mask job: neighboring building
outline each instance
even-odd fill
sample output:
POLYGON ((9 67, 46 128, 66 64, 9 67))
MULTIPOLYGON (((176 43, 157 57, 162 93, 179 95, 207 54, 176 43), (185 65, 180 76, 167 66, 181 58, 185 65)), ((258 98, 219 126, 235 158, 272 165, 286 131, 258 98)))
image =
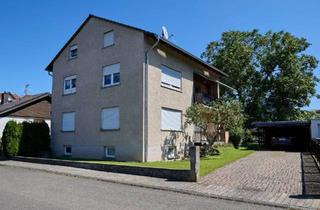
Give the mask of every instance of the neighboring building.
POLYGON ((0 105, 0 139, 2 136, 3 130, 5 126, 8 121, 13 120, 18 122, 29 121, 44 121, 50 126, 51 99, 51 95, 48 93, 41 93, 43 94, 31 95, 25 96, 16 101, 2 105, 0 105))
POLYGON ((19 101, 20 97, 16 94, 9 92, 4 91, 3 93, 0 93, 0 106, 8 103, 19 101))
POLYGON ((52 149, 56 156, 66 155, 85 158, 106 158, 129 161, 154 161, 164 159, 169 159, 184 155, 184 149, 193 136, 194 130, 190 125, 186 130, 190 137, 183 136, 181 132, 185 121, 184 116, 187 108, 195 102, 207 103, 219 97, 219 77, 227 75, 216 68, 211 66, 165 39, 160 37, 153 33, 95 16, 90 15, 54 58, 46 69, 53 77, 52 102, 52 149))
POLYGON ((314 119, 312 120, 311 121, 311 137, 312 139, 316 139, 320 140, 320 119, 314 119))

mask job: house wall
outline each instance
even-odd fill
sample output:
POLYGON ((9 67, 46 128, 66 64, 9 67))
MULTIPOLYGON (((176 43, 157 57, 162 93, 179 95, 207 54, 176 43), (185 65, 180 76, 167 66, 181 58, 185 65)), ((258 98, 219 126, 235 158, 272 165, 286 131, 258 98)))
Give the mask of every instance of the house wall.
MULTIPOLYGON (((177 132, 161 131, 161 108, 168 108, 182 111, 182 120, 184 125, 185 119, 184 115, 186 112, 187 108, 191 106, 193 101, 193 72, 200 72, 203 74, 205 70, 202 66, 179 54, 177 52, 162 45, 158 45, 150 54, 148 74, 148 98, 147 135, 147 141, 148 145, 147 152, 147 160, 152 161, 166 159, 164 149, 166 145, 166 140, 174 139, 180 157, 183 156, 183 152, 187 142, 193 138, 193 126, 188 126, 185 130, 186 137, 183 132, 177 132), (177 91, 166 88, 161 86, 161 65, 165 65, 182 73, 182 91, 177 91)), ((148 49, 154 42, 154 40, 150 40, 146 38, 145 48, 148 49)), ((209 77, 213 79, 217 79, 217 75, 210 72, 209 77)))
POLYGON ((69 45, 78 44, 78 58, 70 60, 68 60, 68 46, 60 55, 53 64, 52 115, 52 147, 55 155, 59 156, 63 155, 63 145, 72 145, 72 156, 86 158, 104 158, 104 146, 115 146, 117 160, 129 160, 142 161, 142 75, 144 56, 143 33, 126 27, 100 20, 95 18, 91 18, 69 45), (101 109, 114 106, 120 106, 120 130, 110 131, 101 131, 101 109), (117 86, 102 88, 102 77, 103 73, 102 68, 107 65, 113 64, 120 62, 120 66, 121 84, 117 86), (75 132, 62 132, 62 112, 75 112, 75 132), (64 77, 77 75, 77 82, 76 93, 71 95, 63 95, 63 87, 64 77), (103 48, 103 33, 114 29, 114 34, 115 44, 109 47, 103 48))
POLYGON ((312 139, 319 138, 320 140, 320 121, 319 119, 317 120, 311 120, 311 137, 312 139))
MULTIPOLYGON (((9 117, 4 117, 0 118, 0 140, 2 137, 3 131, 7 123, 8 122, 12 120, 16 121, 17 123, 21 123, 25 121, 32 122, 36 119, 33 118, 21 117, 7 116, 9 117)), ((46 119, 48 120, 44 120, 48 125, 50 129, 50 124, 51 124, 50 120, 46 119)))

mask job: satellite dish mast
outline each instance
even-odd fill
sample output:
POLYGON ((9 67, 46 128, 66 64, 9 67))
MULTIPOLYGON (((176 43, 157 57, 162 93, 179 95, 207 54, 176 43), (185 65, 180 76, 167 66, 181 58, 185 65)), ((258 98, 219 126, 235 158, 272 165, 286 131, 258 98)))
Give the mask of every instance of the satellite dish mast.
POLYGON ((169 34, 167 28, 164 26, 162 26, 162 37, 167 40, 169 39, 169 34))

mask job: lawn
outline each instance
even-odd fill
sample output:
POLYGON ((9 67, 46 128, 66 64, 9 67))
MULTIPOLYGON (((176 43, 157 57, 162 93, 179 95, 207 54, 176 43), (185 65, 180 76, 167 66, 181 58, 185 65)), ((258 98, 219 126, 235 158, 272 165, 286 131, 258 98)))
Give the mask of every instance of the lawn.
MULTIPOLYGON (((225 146, 223 147, 219 147, 220 154, 219 155, 201 158, 200 170, 200 176, 204 176, 213 171, 221 167, 234 161, 244 157, 254 152, 255 151, 247 148, 236 149, 231 146, 225 146)), ((146 162, 145 163, 139 162, 121 162, 115 161, 93 160, 77 160, 81 162, 94 163, 104 164, 123 165, 131 166, 150 167, 160 168, 175 169, 190 169, 190 164, 189 160, 166 161, 146 162)))

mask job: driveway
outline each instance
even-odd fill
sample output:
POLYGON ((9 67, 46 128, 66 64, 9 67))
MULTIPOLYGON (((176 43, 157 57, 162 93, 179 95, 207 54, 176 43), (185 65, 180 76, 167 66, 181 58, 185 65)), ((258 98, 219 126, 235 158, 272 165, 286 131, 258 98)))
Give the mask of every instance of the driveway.
POLYGON ((215 190, 215 193, 222 196, 243 198, 253 200, 257 200, 275 203, 307 207, 309 206, 320 207, 320 201, 319 197, 304 196, 303 191, 304 183, 302 177, 303 173, 301 162, 301 153, 297 152, 273 151, 259 151, 251 155, 226 166, 208 175, 201 180, 200 184, 206 186, 208 190, 215 190))

